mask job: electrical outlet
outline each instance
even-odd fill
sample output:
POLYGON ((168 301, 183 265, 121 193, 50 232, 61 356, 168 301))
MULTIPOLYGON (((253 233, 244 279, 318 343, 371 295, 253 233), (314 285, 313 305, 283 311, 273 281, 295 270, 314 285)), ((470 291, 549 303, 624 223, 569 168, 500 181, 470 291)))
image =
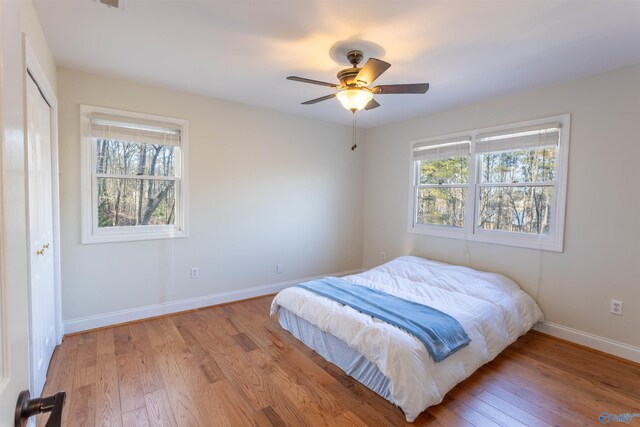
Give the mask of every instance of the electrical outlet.
POLYGON ((612 299, 610 303, 610 313, 621 316, 623 311, 623 302, 618 300, 614 300, 612 299))
POLYGON ((283 268, 282 264, 276 264, 276 272, 277 274, 281 274, 283 272, 283 268))
POLYGON ((191 269, 191 273, 190 275, 191 279, 195 279, 199 278, 199 268, 197 267, 192 267, 191 269))
POLYGON ((380 260, 384 261, 385 259, 386 261, 386 252, 382 251, 384 252, 380 252, 380 260))

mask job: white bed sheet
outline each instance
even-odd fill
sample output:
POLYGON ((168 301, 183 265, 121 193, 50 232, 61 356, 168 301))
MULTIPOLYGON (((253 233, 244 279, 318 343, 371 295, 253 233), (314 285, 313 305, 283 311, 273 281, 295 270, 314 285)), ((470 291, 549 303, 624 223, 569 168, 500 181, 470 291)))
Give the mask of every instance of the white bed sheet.
POLYGON ((434 362, 420 341, 405 331, 334 301, 298 287, 287 288, 275 296, 270 313, 275 316, 280 306, 342 340, 369 360, 390 380, 389 391, 392 401, 404 411, 407 421, 411 422, 428 407, 440 403, 447 392, 481 366, 494 358, 505 348, 543 319, 542 312, 532 298, 519 288, 516 283, 502 275, 477 271, 469 268, 445 264, 416 257, 408 256, 399 258, 365 272, 343 278, 347 281, 383 291, 401 298, 427 305, 449 314, 460 322, 471 339, 470 344, 439 363, 434 362))

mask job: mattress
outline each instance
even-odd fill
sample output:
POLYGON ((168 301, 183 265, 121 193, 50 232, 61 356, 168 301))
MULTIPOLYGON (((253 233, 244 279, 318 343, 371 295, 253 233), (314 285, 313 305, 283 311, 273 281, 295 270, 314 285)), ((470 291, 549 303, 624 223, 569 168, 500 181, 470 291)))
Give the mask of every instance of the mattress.
POLYGON ((511 280, 498 274, 482 272, 465 267, 450 265, 416 257, 402 257, 359 274, 343 277, 347 281, 380 290, 395 296, 429 306, 448 314, 458 320, 471 338, 469 345, 440 362, 435 362, 417 338, 398 328, 348 307, 299 287, 290 287, 277 294, 272 304, 272 315, 278 314, 285 327, 300 339, 330 361, 402 409, 408 421, 412 421, 426 408, 441 402, 447 392, 481 366, 494 358, 505 348, 542 319, 542 313, 536 303, 511 280), (385 392, 382 377, 387 379, 385 392), (327 333, 320 337, 316 331, 327 333), (281 318, 280 309, 286 310, 281 318), (376 366, 378 373, 369 366, 376 366), (301 319, 289 318, 289 314, 301 319), (345 348, 353 350, 346 353, 345 348))

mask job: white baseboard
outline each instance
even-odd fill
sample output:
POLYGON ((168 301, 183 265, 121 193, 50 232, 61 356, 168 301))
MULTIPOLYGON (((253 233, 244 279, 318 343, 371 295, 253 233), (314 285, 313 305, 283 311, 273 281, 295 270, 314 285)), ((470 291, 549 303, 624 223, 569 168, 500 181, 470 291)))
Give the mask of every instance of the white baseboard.
POLYGON ((344 276, 361 272, 363 270, 359 269, 324 275, 310 277, 247 288, 235 291, 224 292, 198 297, 184 299, 146 306, 68 320, 64 322, 64 333, 68 334, 142 319, 157 316, 231 302, 271 294, 299 283, 328 276, 344 276))
POLYGON ((554 323, 550 322, 543 322, 538 324, 533 328, 538 331, 546 334, 582 345, 638 363, 640 363, 640 347, 636 347, 620 342, 554 323))

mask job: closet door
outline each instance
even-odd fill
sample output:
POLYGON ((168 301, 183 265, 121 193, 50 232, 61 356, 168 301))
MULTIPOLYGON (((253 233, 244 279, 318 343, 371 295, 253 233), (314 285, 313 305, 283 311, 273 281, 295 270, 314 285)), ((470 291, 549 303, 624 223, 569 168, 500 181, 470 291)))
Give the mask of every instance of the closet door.
POLYGON ((27 75, 27 152, 28 184, 29 196, 28 200, 30 259, 30 278, 31 374, 32 396, 39 396, 43 388, 49 363, 56 343, 55 295, 54 290, 53 219, 51 136, 51 109, 31 77, 27 75))

